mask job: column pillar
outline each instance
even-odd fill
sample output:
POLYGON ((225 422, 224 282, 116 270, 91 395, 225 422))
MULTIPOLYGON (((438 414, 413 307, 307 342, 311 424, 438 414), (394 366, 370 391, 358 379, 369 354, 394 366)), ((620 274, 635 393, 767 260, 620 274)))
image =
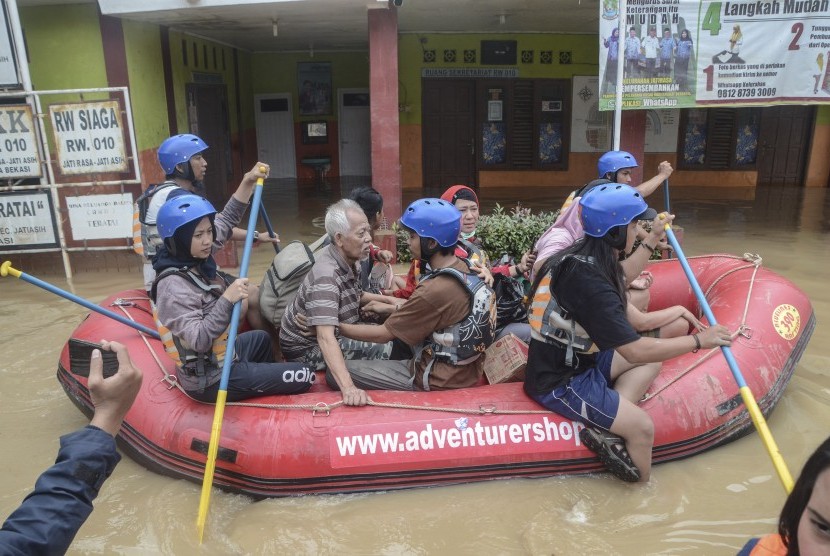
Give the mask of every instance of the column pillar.
POLYGON ((400 217, 402 210, 402 199, 398 97, 398 48, 397 9, 393 7, 368 9, 370 84, 371 149, 372 185, 384 197, 384 214, 390 223, 400 217))

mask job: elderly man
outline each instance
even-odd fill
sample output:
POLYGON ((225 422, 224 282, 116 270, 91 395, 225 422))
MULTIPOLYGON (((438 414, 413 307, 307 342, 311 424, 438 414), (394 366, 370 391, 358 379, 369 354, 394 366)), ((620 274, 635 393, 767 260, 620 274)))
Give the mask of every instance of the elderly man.
POLYGON ((346 405, 365 405, 366 393, 355 386, 345 365, 346 359, 389 359, 392 353, 392 343, 375 343, 350 340, 339 336, 340 323, 358 323, 361 305, 371 301, 393 303, 397 300, 361 291, 357 263, 369 256, 371 241, 371 227, 363 211, 356 202, 344 199, 330 206, 326 212, 324 225, 332 243, 319 253, 312 268, 306 276, 293 302, 287 309, 281 321, 280 344, 286 360, 306 363, 318 370, 326 368, 337 383, 346 405), (306 332, 310 327, 316 334, 309 336, 306 332))
MULTIPOLYGON (((482 353, 492 341, 496 318, 495 295, 487 283, 493 279, 488 272, 483 279, 478 274, 480 270, 467 260, 456 256, 456 245, 461 229, 461 214, 453 204, 441 199, 419 199, 408 206, 399 222, 409 233, 408 245, 414 258, 420 260, 420 268, 429 268, 430 272, 421 279, 411 296, 399 310, 388 304, 371 303, 365 308, 388 317, 381 327, 341 322, 340 330, 344 336, 363 341, 386 342, 396 340, 414 347, 414 356, 406 360, 356 360, 345 363, 355 384, 365 389, 425 391, 462 388, 477 385, 482 373, 482 353)), ((340 386, 340 378, 328 372, 327 379, 331 387, 340 386)))

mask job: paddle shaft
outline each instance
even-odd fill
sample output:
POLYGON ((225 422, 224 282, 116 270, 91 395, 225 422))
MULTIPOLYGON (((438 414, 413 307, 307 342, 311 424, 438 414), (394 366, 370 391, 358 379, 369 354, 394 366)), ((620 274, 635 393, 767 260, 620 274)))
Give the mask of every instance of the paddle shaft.
MULTIPOLYGON (((270 238, 276 237, 276 234, 265 209, 264 205, 260 204, 260 215, 262 218, 270 238)), ((273 246, 277 255, 280 251, 280 247, 277 243, 273 243, 273 246)))
MULTIPOLYGON (((234 303, 227 340, 227 345, 216 403, 214 417, 211 429, 211 435, 205 467, 205 471, 201 493, 197 525, 200 545, 202 542, 209 504, 218 451, 218 445, 221 434, 224 410, 226 403, 228 382, 234 354, 234 350, 242 304, 241 300, 234 303)), ((254 192, 240 267, 239 278, 246 278, 247 276, 257 216, 261 202, 263 178, 258 178, 254 192)), ((261 171, 266 171, 262 166, 261 171)))
MULTIPOLYGON (((667 214, 671 214, 670 202, 669 183, 668 178, 666 178, 663 183, 664 190, 665 204, 667 214)), ((667 253, 667 258, 672 258, 672 254, 670 250, 667 253)))
POLYGON ((0 271, 0 275, 4 276, 11 275, 82 306, 101 314, 157 339, 160 338, 158 331, 142 325, 130 319, 106 309, 100 306, 28 274, 13 268, 10 261, 7 261, 2 264, 2 271, 0 271))
MULTIPOLYGON (((770 457, 781 482, 787 493, 791 493, 793 486, 793 479, 772 436, 765 419, 751 391, 747 385, 729 346, 721 346, 721 349, 738 387, 743 401, 770 457)), ((700 305, 711 326, 716 326, 717 322, 706 299, 671 228, 670 224, 666 224, 665 228, 668 239, 672 246, 700 305)))

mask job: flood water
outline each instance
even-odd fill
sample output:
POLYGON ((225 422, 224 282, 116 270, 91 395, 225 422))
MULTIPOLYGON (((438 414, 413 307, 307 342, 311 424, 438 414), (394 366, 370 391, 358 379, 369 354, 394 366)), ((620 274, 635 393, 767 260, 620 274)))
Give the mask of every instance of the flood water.
MULTIPOLYGON (((103 488, 92 515, 77 536, 69 554, 597 554, 733 554, 750 537, 773 531, 785 495, 758 435, 754 434, 691 458, 655 466, 649 485, 628 485, 605 474, 538 479, 519 479, 384 493, 312 496, 255 502, 244 496, 213 491, 204 544, 199 547, 195 524, 201 485, 156 475, 125 457, 103 488)), ((689 256, 716 252, 761 254, 766 267, 784 275, 808 293, 819 321, 814 335, 784 395, 767 422, 794 477, 808 456, 830 431, 830 291, 827 287, 830 252, 830 196, 826 190, 768 188, 731 191, 709 187, 672 191, 671 207, 684 231, 684 249, 689 256)), ((87 312, 81 307, 18 280, 4 278, 0 280, 0 317, 3 327, 0 376, 0 517, 9 514, 29 491, 39 473, 54 461, 59 436, 85 425, 87 421, 64 394, 55 377, 59 353, 67 337, 87 312)), ((339 194, 339 189, 273 183, 265 190, 266 207, 283 240, 316 238, 322 232, 313 222, 339 194)), ((93 265, 75 269, 74 288, 78 295, 97 302, 114 291, 141 286, 140 268, 99 271, 93 265)), ((518 200, 531 208, 548 210, 562 202, 564 190, 483 190, 483 213, 497 202, 509 206, 518 200)), ((254 250, 250 275, 258 282, 273 254, 265 245, 254 250)), ((68 289, 59 265, 55 274, 39 276, 68 289)), ((650 199, 652 206, 664 207, 659 192, 650 199)), ((419 192, 406 192, 405 203, 419 196, 419 192)))

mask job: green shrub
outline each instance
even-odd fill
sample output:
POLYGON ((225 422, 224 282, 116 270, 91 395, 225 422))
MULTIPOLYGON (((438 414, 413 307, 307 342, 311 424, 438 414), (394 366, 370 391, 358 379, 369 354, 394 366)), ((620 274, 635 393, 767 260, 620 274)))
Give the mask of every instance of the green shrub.
MULTIPOLYGON (((492 262, 507 254, 517 259, 534 245, 536 241, 555 220, 559 212, 540 212, 533 214, 531 209, 522 207, 520 203, 508 213, 498 203, 490 214, 481 216, 477 226, 477 236, 481 241, 484 248, 492 262)), ((406 262, 411 260, 411 254, 408 247, 408 233, 396 223, 392 227, 396 232, 399 262, 406 262)))

